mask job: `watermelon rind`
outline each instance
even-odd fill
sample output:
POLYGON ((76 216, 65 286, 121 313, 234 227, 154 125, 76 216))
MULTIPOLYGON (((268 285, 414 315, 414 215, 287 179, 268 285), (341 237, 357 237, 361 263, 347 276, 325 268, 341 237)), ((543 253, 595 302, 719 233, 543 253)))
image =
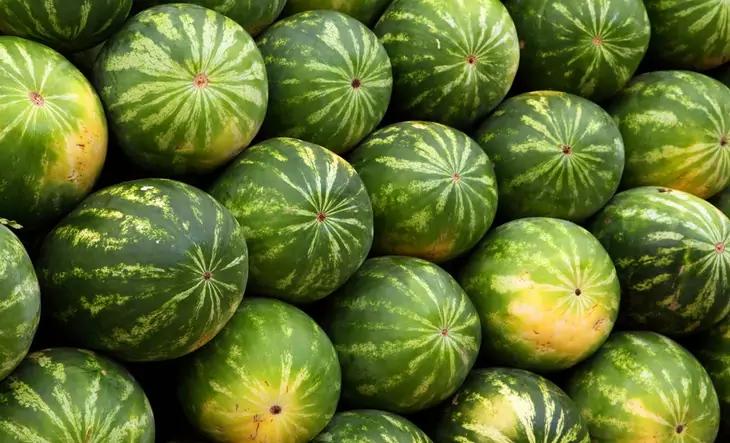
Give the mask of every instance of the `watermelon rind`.
POLYGON ((286 17, 301 12, 312 10, 333 10, 347 14, 370 27, 376 22, 392 0, 350 0, 346 1, 338 0, 287 0, 283 11, 282 16, 286 17))

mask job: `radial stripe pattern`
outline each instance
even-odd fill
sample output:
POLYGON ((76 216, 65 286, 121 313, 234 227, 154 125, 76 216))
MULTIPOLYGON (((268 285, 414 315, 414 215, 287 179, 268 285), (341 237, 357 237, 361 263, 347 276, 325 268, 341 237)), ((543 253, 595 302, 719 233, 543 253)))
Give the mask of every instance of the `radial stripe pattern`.
POLYGON ((336 348, 343 371, 343 401, 354 407, 372 408, 399 413, 410 413, 433 406, 447 398, 457 389, 473 366, 481 343, 481 332, 479 318, 473 304, 452 277, 439 267, 424 260, 410 257, 389 256, 369 259, 341 289, 327 299, 327 314, 323 319, 323 326, 336 348))
POLYGON ((153 443, 155 439, 155 428, 153 412, 144 391, 124 367, 111 360, 87 350, 71 348, 51 348, 29 354, 14 373, 0 384, 0 441, 26 443, 153 443))
POLYGON ((587 428, 572 400, 557 386, 543 377, 523 370, 503 368, 473 370, 450 402, 446 404, 436 435, 436 442, 464 443, 482 441, 501 443, 521 442, 538 443, 591 443, 587 428))
POLYGON ((641 187, 617 194, 592 222, 590 229, 606 248, 615 264, 622 288, 622 320, 634 327, 644 327, 669 335, 686 334, 710 328, 730 312, 730 251, 726 251, 730 241, 730 219, 709 203, 690 194, 666 188, 641 187))
POLYGON ((394 89, 393 100, 394 118, 435 121, 464 131, 483 118, 505 97, 516 75, 520 56, 517 33, 513 22, 504 6, 497 0, 395 0, 388 8, 373 30, 387 50, 393 65, 394 89))
POLYGON ((101 96, 120 145, 133 160, 144 167, 162 175, 206 172, 224 164, 247 146, 258 132, 267 109, 268 91, 265 64, 253 40, 236 22, 212 10, 191 4, 173 4, 151 7, 131 18, 122 29, 106 42, 98 55, 94 71, 94 83, 101 96))
POLYGON ((371 410, 353 410, 336 414, 322 433, 320 433, 311 443, 432 443, 426 434, 408 420, 400 416, 383 411, 371 410))
MULTIPOLYGON (((706 333, 697 337, 697 340, 693 341, 691 350, 708 372, 718 396, 722 411, 727 411, 730 406, 730 318, 727 317, 706 333)), ((730 416, 721 414, 722 427, 724 428, 730 424, 730 416)))
POLYGON ((265 31, 256 41, 265 59, 269 81, 270 106, 262 131, 266 137, 281 136, 292 137, 320 145, 334 152, 341 154, 351 149, 377 126, 383 117, 389 104, 392 87, 391 63, 385 50, 371 31, 361 23, 346 14, 333 11, 309 11, 281 20, 265 31))
POLYGON ((493 168, 489 158, 472 139, 462 132, 437 123, 427 122, 404 122, 388 126, 373 133, 351 153, 348 159, 364 182, 373 205, 375 228, 374 252, 381 255, 388 254, 415 256, 439 263, 453 258, 474 247, 491 225, 497 208, 497 186, 493 168))
POLYGON ((244 229, 250 253, 250 288, 255 292, 294 302, 307 302, 323 298, 342 285, 365 260, 373 242, 373 222, 372 207, 364 185, 352 167, 340 157, 320 146, 290 138, 274 138, 261 143, 248 149, 220 176, 210 189, 210 194, 232 211, 244 229))
POLYGON ((243 230, 229 211, 210 196, 195 188, 176 181, 161 179, 143 179, 111 186, 93 194, 56 226, 43 243, 38 267, 42 290, 54 318, 78 340, 93 349, 100 349, 126 360, 147 361, 174 358, 194 351, 214 337, 233 314, 242 299, 248 276, 248 254, 243 230))
POLYGON ((618 332, 611 336, 603 347, 584 364, 578 367, 566 384, 566 392, 578 406, 594 441, 651 441, 692 443, 713 442, 718 433, 720 417, 718 398, 707 373, 694 356, 674 341, 654 332, 644 331, 640 332, 618 332))
POLYGON ((608 113, 592 102, 575 95, 553 91, 538 91, 515 96, 505 101, 480 125, 474 137, 491 159, 497 172, 499 199, 498 209, 501 219, 510 220, 525 217, 552 217, 581 222, 602 208, 617 190, 624 170, 625 156, 624 145, 619 129, 608 113))
POLYGON ((195 354, 183 370, 179 392, 179 397, 188 418, 213 441, 253 441, 287 443, 308 442, 323 429, 334 415, 339 400, 341 377, 337 357, 331 342, 319 326, 300 310, 284 302, 268 298, 246 298, 232 319, 214 340, 195 354))

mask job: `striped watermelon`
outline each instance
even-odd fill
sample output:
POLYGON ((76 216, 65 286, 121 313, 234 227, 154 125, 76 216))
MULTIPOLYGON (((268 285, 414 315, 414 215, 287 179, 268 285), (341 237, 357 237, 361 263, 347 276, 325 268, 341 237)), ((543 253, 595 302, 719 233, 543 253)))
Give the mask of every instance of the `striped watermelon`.
POLYGON ((315 438, 311 443, 432 443, 428 436, 407 419, 391 413, 375 410, 354 410, 336 414, 322 433, 315 438))
POLYGON ((313 10, 333 10, 348 14, 368 26, 374 25, 375 23, 392 0, 292 0, 288 0, 285 7, 282 15, 287 16, 306 11, 313 10))
POLYGON ((718 396, 721 409, 721 424, 726 431, 730 431, 730 316, 728 316, 706 333, 698 335, 691 350, 708 372, 718 396))
POLYGON ((17 37, 0 36, 0 134, 0 162, 4 167, 0 188, 0 217, 12 220, 28 228, 34 228, 54 221, 72 208, 89 193, 99 176, 106 157, 108 138, 107 123, 99 97, 81 72, 60 54, 41 44, 17 37))
POLYGON ((212 342, 191 356, 191 360, 184 365, 178 392, 186 415, 196 427, 214 441, 227 442, 256 441, 278 443, 307 443, 323 430, 335 413, 340 393, 341 374, 335 351, 329 339, 317 324, 300 310, 284 302, 268 298, 246 298, 232 319, 212 342))
POLYGON ((727 216, 730 217, 730 187, 728 187, 716 194, 711 198, 707 200, 727 216))
POLYGON ((83 51, 101 43, 114 33, 123 25, 129 14, 134 0, 3 0, 0 4, 0 30, 7 35, 14 35, 42 43, 64 53, 83 51))
POLYGON ((644 0, 651 24, 652 32, 649 54, 653 59, 659 60, 673 67, 696 70, 704 70, 719 66, 730 60, 730 3, 722 0, 644 0))
POLYGON ((75 340, 93 349, 100 349, 124 360, 143 361, 171 359, 194 351, 212 339, 232 316, 242 299, 248 276, 247 250, 243 230, 229 211, 204 192, 183 183, 165 179, 143 179, 110 186, 91 195, 57 225, 44 240, 37 265, 43 295, 52 316, 75 340))
POLYGON ((475 134, 475 138, 493 162, 497 173, 499 196, 499 219, 511 220, 526 217, 552 217, 581 222, 602 208, 617 190, 623 173, 625 156, 621 133, 609 114, 593 102, 572 94, 552 91, 537 91, 514 96, 501 104, 494 113, 481 124, 475 134))
POLYGON ((450 402, 446 403, 435 438, 435 443, 496 442, 534 442, 591 443, 588 431, 576 405, 558 386, 543 377, 520 369, 502 368, 477 369, 471 373, 450 402))
POLYGON ((12 374, 0 384, 0 442, 39 443, 43 442, 74 443, 108 442, 151 443, 155 442, 155 424, 152 408, 142 388, 126 369, 112 360, 87 350, 72 348, 49 348, 29 354, 12 374))
POLYGON ((159 175, 176 175, 208 172, 227 162, 247 146, 258 132, 267 108, 268 89, 265 66, 252 38, 235 22, 212 10, 193 4, 173 4, 151 7, 131 18, 119 32, 107 40, 97 57, 94 69, 94 83, 105 105, 113 130, 126 154, 139 165, 159 175))
POLYGON ((642 0, 595 0, 577 1, 507 0, 503 2, 513 18, 520 40, 520 66, 517 79, 521 87, 530 91, 547 89, 567 92, 598 101, 611 97, 625 86, 639 66, 648 48, 651 30, 646 10, 642 0))
POLYGON ((484 340, 482 350, 490 361, 537 372, 549 372, 569 368, 591 355, 608 337, 617 318, 620 299, 620 286, 615 267, 606 251, 595 237, 583 228, 568 221, 551 218, 525 218, 501 225, 484 238, 458 275, 458 280, 476 306, 480 316, 484 340))
POLYGON ((395 256, 368 259, 351 279, 326 301, 326 315, 323 315, 322 324, 336 349, 342 369, 342 399, 345 405, 358 408, 375 408, 397 413, 411 413, 434 406, 448 397, 459 387, 474 364, 481 344, 481 329, 478 315, 471 301, 453 278, 438 266, 419 258, 395 256))
POLYGON ((342 13, 324 10, 303 12, 277 22, 258 37, 257 44, 265 60, 269 84, 270 101, 261 134, 266 138, 282 136, 296 138, 320 145, 339 154, 349 151, 378 125, 388 108, 392 87, 391 63, 385 50, 371 31, 355 19, 342 13))
POLYGON ((250 253, 250 277, 249 288, 256 293, 280 298, 292 302, 303 303, 318 300, 328 295, 346 281, 365 260, 373 242, 373 221, 372 206, 365 187, 353 168, 339 156, 317 145, 291 138, 277 138, 267 140, 246 150, 219 176, 210 189, 210 194, 232 211, 244 229, 250 253))
POLYGON ((730 184, 730 120, 726 116, 730 114, 730 89, 716 80, 702 74, 685 71, 655 71, 636 76, 623 91, 617 95, 607 110, 618 123, 625 144, 626 162, 621 188, 628 189, 643 186, 661 186, 688 192, 703 198, 710 197, 730 184))
POLYGON ((14 233, 4 225, 0 224, 0 380, 3 379, 15 369, 28 352, 39 325, 40 313, 40 292, 39 285, 32 262, 22 243, 14 233))
POLYGON ((254 37, 275 21, 281 12, 287 0, 134 0, 143 8, 148 8, 157 5, 171 3, 190 3, 199 5, 216 11, 234 20, 245 29, 247 33, 254 37))
POLYGON ((489 159, 475 142, 464 133, 441 124, 428 122, 404 122, 391 125, 373 133, 351 153, 348 159, 364 182, 373 205, 375 234, 373 252, 383 255, 388 254, 415 256, 439 263, 453 258, 474 247, 491 226, 497 206, 497 187, 493 168, 489 159))
POLYGON ((718 322, 730 312, 730 251, 726 251, 726 245, 730 245, 730 219, 704 200, 682 191, 655 187, 640 187, 617 194, 592 222, 589 228, 606 248, 616 266, 622 289, 622 318, 618 321, 635 328, 647 328, 664 334, 676 336, 708 329, 718 322))
POLYGON ((595 355, 579 366, 569 379, 565 387, 567 393, 577 405, 594 442, 713 442, 718 433, 720 419, 718 398, 707 372, 689 352, 674 341, 654 332, 644 331, 631 331, 614 333, 595 355))
POLYGON ((482 119, 501 102, 509 90, 516 74, 520 58, 518 38, 514 24, 504 6, 497 0, 394 0, 374 27, 374 31, 386 49, 392 62, 394 85, 392 108, 396 118, 439 122, 466 131, 476 122, 482 119))

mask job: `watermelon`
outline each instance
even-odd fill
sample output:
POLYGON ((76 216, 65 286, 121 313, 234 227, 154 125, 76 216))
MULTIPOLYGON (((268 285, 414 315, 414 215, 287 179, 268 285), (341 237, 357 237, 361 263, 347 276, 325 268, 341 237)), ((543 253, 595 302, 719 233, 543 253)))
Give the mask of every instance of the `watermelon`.
POLYGON ((322 325, 335 346, 342 369, 342 397, 344 404, 357 408, 373 408, 401 414, 416 412, 434 406, 448 397, 459 387, 475 363, 481 342, 481 329, 478 315, 474 305, 452 277, 435 264, 414 257, 388 256, 368 259, 351 279, 326 301, 322 325))
POLYGON ((622 331, 612 335, 595 355, 577 367, 565 385, 566 392, 574 401, 587 425, 594 442, 713 442, 718 433, 720 419, 718 398, 707 372, 687 350, 669 338, 651 331, 622 331))
POLYGON ((727 1, 699 0, 644 0, 652 28, 652 36, 648 55, 653 59, 679 69, 704 70, 719 66, 730 60, 730 5, 727 1))
POLYGON ((648 48, 651 31, 646 9, 642 0, 597 0, 575 1, 507 0, 503 2, 513 18, 520 40, 520 68, 517 75, 517 81, 522 88, 532 91, 545 89, 568 92, 599 102, 612 96, 624 87, 637 70, 648 48))
POLYGON ((587 428, 574 402, 554 383, 538 375, 524 370, 508 368, 490 368, 473 370, 450 402, 445 403, 437 432, 434 439, 435 443, 490 442, 536 442, 591 443, 587 428))
POLYGON ((172 359, 194 351, 214 337, 231 317, 242 300, 248 274, 247 249, 243 230, 229 211, 204 192, 183 183, 166 179, 141 179, 110 186, 92 194, 58 224, 43 241, 37 266, 41 289, 51 317, 75 340, 92 349, 98 349, 127 361, 147 361, 172 359))
POLYGON ((636 76, 623 91, 618 94, 607 109, 619 125, 626 151, 626 163, 621 185, 622 190, 643 186, 662 186, 691 193, 701 198, 708 198, 730 185, 730 122, 726 117, 730 112, 730 89, 718 81, 702 74, 685 71, 655 71, 636 76))
POLYGON ((335 10, 349 15, 368 26, 374 25, 375 23, 392 0, 349 0, 345 1, 341 0, 287 0, 282 16, 289 16, 301 12, 312 10, 335 10))
POLYGON ((219 13, 194 4, 170 4, 149 8, 132 17, 120 31, 107 40, 96 59, 93 78, 109 116, 110 124, 123 150, 134 162, 157 176, 175 176, 206 173, 226 163, 247 146, 258 132, 266 113, 268 94, 267 78, 262 57, 253 40, 239 24, 219 13))
POLYGON ((287 0, 134 0, 143 8, 148 8, 157 5, 171 3, 190 3, 199 5, 216 11, 234 20, 245 29, 247 33, 254 37, 276 20, 285 4, 287 0))
POLYGON ((150 443, 155 442, 155 425, 153 413, 149 401, 141 387, 133 377, 124 367, 105 357, 85 349, 60 347, 41 350, 29 354, 12 374, 0 383, 0 442, 48 442, 80 443, 103 442, 150 443))
POLYGON ((429 437, 408 420, 397 415, 383 411, 373 410, 353 410, 336 414, 322 433, 315 438, 311 443, 432 443, 429 437))
POLYGON ((345 282, 365 260, 373 242, 373 216, 371 203, 364 185, 353 168, 341 158, 323 147, 299 140, 281 137, 267 140, 246 150, 220 175, 208 191, 235 215, 244 230, 250 253, 250 274, 249 289, 256 293, 298 303, 308 303, 325 297, 345 282))
POLYGON ((245 299, 231 320, 211 343, 192 355, 182 368, 178 394, 186 415, 193 425, 214 441, 227 442, 254 441, 284 443, 307 443, 323 430, 335 413, 341 389, 341 374, 336 354, 331 342, 314 320, 295 307, 280 300, 254 297, 245 299))
POLYGON ((391 63, 385 50, 371 30, 353 18, 343 13, 322 10, 303 12, 277 22, 257 38, 257 44, 265 60, 270 98, 267 115, 262 128, 262 137, 269 138, 282 136, 296 138, 320 145, 339 154, 343 154, 355 146, 379 124, 388 107, 392 88, 391 63))
POLYGON ((580 223, 602 208, 617 190, 624 170, 625 154, 621 133, 609 114, 593 102, 572 94, 553 91, 537 91, 521 94, 507 99, 478 128, 474 136, 493 162, 497 173, 499 196, 499 218, 507 221, 525 217, 556 217, 580 223))
POLYGON ((79 52, 96 46, 114 33, 123 25, 129 14, 134 0, 3 0, 0 4, 0 28, 6 35, 13 35, 40 42, 64 53, 79 52))
POLYGON ((374 31, 386 49, 392 62, 394 86, 392 112, 397 120, 422 120, 438 122, 462 130, 467 130, 500 103, 507 94, 514 80, 520 59, 518 38, 514 23, 504 6, 497 0, 394 0, 374 27, 374 31))
POLYGON ((593 354, 608 337, 617 319, 620 300, 620 285, 615 268, 608 254, 599 241, 583 228, 571 222, 553 218, 534 217, 516 220, 499 226, 482 240, 458 275, 458 280, 476 306, 480 316, 484 340, 482 351, 491 362, 537 372, 551 372, 569 368, 593 354))
POLYGON ((438 263, 454 258, 475 246, 487 231, 493 221, 497 207, 497 185, 492 163, 476 142, 462 132, 437 123, 413 121, 393 124, 373 133, 349 155, 348 159, 364 182, 373 205, 375 234, 373 252, 382 255, 403 255, 419 257, 438 263))
POLYGON ((53 222, 80 202, 92 189, 104 165, 108 143, 107 122, 99 98, 89 82, 68 60, 55 51, 42 44, 18 37, 0 36, 0 139, 0 163, 5 166, 0 187, 0 216, 32 229, 53 222))
POLYGON ((728 316, 706 333, 698 335, 691 350, 708 372, 718 396, 721 412, 721 424, 726 431, 730 431, 730 316, 728 316))
POLYGON ((730 217, 730 188, 725 188, 725 189, 716 194, 708 200, 711 204, 723 212, 726 216, 730 217))
POLYGON ((4 225, 0 224, 0 380, 3 379, 15 369, 28 352, 39 325, 40 313, 40 288, 32 262, 22 243, 14 233, 4 225))
POLYGON ((730 252, 726 252, 726 245, 730 245, 730 219, 704 200, 685 192, 664 188, 647 186, 620 192, 602 209, 588 227, 604 246, 615 264, 622 290, 622 305, 620 322, 627 328, 642 329, 647 328, 666 335, 675 336, 684 335, 709 329, 730 312, 730 252))

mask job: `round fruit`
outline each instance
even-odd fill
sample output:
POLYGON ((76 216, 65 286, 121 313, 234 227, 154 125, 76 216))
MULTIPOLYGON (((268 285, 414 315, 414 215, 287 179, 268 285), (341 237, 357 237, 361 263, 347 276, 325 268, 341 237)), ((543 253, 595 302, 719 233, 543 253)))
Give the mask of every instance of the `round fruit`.
POLYGON ((95 91, 82 73, 60 54, 44 45, 17 37, 0 36, 0 120, 0 164, 4 165, 0 186, 0 215, 27 228, 34 228, 52 222, 70 210, 90 192, 101 172, 106 156, 108 139, 107 124, 103 108, 95 91))
POLYGON ((580 223, 603 207, 615 193, 620 183, 625 161, 624 147, 620 131, 610 115, 594 103, 575 95, 553 91, 537 91, 516 96, 506 100, 478 128, 475 138, 492 161, 497 174, 499 195, 499 217, 508 220, 526 217, 556 217, 580 223))
POLYGON ((210 189, 210 194, 232 211, 244 229, 250 253, 250 287, 254 292, 300 303, 315 301, 328 295, 346 281, 365 260, 373 242, 373 223, 372 206, 365 187, 353 168, 339 156, 320 146, 291 138, 276 138, 267 140, 248 149, 224 171, 210 189))
POLYGON ((596 354, 578 367, 566 383, 566 392, 578 406, 594 441, 608 442, 671 441, 713 442, 718 433, 720 416, 718 398, 707 372, 689 352, 674 341, 654 332, 642 331, 638 332, 618 332, 612 335, 596 354))
POLYGON ((591 355, 608 337, 617 318, 620 300, 620 286, 613 263, 599 241, 583 228, 568 221, 551 218, 526 218, 503 224, 488 234, 477 247, 458 276, 459 282, 475 304, 480 316, 484 340, 482 350, 490 361, 537 372, 555 371, 569 368, 591 355))
POLYGON ((592 0, 578 1, 506 0, 504 3, 513 18, 520 40, 520 68, 517 75, 520 86, 529 90, 557 90, 579 95, 595 101, 601 101, 612 96, 624 87, 636 71, 648 48, 650 37, 650 23, 642 0, 592 0))
POLYGON ((104 442, 153 443, 155 439, 155 423, 152 409, 143 389, 124 367, 105 357, 84 349, 66 348, 50 348, 29 354, 12 374, 0 384, 0 442, 104 442))
POLYGON ((155 5, 171 3, 189 3, 196 4, 211 9, 224 15, 235 21, 245 29, 247 33, 254 37, 275 21, 281 12, 287 0, 134 0, 141 5, 144 9, 155 5))
POLYGON ((520 56, 518 38, 514 24, 504 6, 497 0, 471 0, 449 1, 419 0, 395 0, 376 24, 374 30, 387 51, 392 62, 394 84, 392 106, 398 120, 408 119, 438 122, 465 131, 473 124, 482 119, 503 100, 511 86, 517 71, 520 56))
POLYGON ((369 259, 329 300, 322 324, 337 351, 343 374, 342 398, 346 404, 359 408, 375 408, 397 413, 411 413, 431 407, 449 397, 461 384, 475 362, 481 342, 481 329, 478 315, 471 301, 453 278, 438 266, 421 259, 410 257, 389 256, 369 259))
POLYGON ((201 431, 214 441, 229 442, 251 440, 281 443, 306 443, 322 431, 335 414, 340 392, 341 375, 336 353, 329 339, 317 324, 300 310, 284 302, 267 298, 247 298, 227 325, 212 342, 191 356, 192 360, 183 368, 179 394, 186 416, 201 431))
POLYGON ((472 139, 462 132, 437 123, 425 122, 404 122, 388 126, 373 133, 351 153, 348 159, 364 182, 373 205, 375 233, 373 252, 382 255, 388 254, 414 256, 438 263, 451 259, 472 248, 485 234, 493 221, 497 207, 497 187, 493 167, 488 157, 472 139))
POLYGON ((721 408, 721 421, 724 428, 730 431, 730 385, 730 316, 728 316, 706 333, 697 336, 694 342, 696 344, 692 349, 695 355, 708 372, 718 396, 721 408))
POLYGON ((432 443, 428 436, 407 419, 388 412, 373 410, 353 410, 336 414, 322 433, 315 438, 311 443, 426 443, 432 443))
POLYGON ((268 91, 265 64, 253 40, 239 24, 219 13, 193 4, 170 4, 149 8, 129 19, 122 29, 107 40, 97 57, 94 69, 94 83, 108 112, 110 123, 124 152, 138 165, 159 175, 174 175, 206 173, 226 163, 248 145, 257 133, 263 121, 267 107, 268 91))
POLYGON ((498 442, 536 442, 591 443, 586 426, 575 404, 559 387, 543 377, 520 369, 501 368, 477 369, 471 373, 450 402, 446 404, 434 441, 440 443, 473 442, 477 443, 498 442))
POLYGON ((730 217, 730 188, 725 188, 725 189, 716 194, 707 201, 717 208, 727 216, 730 217))
POLYGON ((730 120, 725 116, 730 115, 730 89, 718 81, 702 74, 684 71, 657 71, 640 75, 634 78, 622 92, 618 94, 607 109, 619 125, 626 151, 626 163, 621 186, 622 190, 643 186, 662 186, 691 193, 701 198, 709 198, 730 184, 730 120))
POLYGON ((0 380, 3 379, 15 369, 28 352, 39 325, 40 313, 40 290, 33 264, 23 245, 16 235, 4 225, 0 224, 0 380))
POLYGON ((101 43, 119 29, 124 23, 132 9, 133 0, 4 0, 0 6, 0 28, 6 35, 15 35, 42 43, 64 53, 83 51, 101 43))
POLYGON ((339 154, 345 153, 356 145, 378 125, 387 110, 392 90, 391 64, 386 52, 371 30, 350 16, 334 11, 307 11, 281 20, 266 30, 257 40, 258 46, 266 62, 270 96, 269 107, 262 131, 264 137, 292 137, 320 145, 339 154))
POLYGON ((367 26, 375 25, 375 23, 392 0, 349 0, 345 1, 339 0, 288 0, 285 7, 282 15, 287 16, 295 14, 300 12, 312 10, 335 10, 350 15, 367 26))
POLYGON ((673 1, 657 0, 644 0, 652 28, 652 35, 649 51, 650 56, 676 67, 695 70, 704 70, 719 66, 730 60, 730 22, 728 18, 730 11, 730 4, 726 1, 692 0, 673 1))
POLYGON ((726 245, 730 245, 730 219, 704 200, 687 193, 666 188, 640 187, 617 194, 602 211, 597 214, 589 228, 605 247, 616 266, 622 289, 622 305, 620 322, 624 322, 626 327, 647 328, 668 335, 680 335, 708 329, 718 322, 730 312, 730 251, 726 251, 726 245))
POLYGON ((114 185, 92 194, 54 228, 43 242, 38 264, 43 300, 64 330, 85 346, 102 350, 124 360, 143 361, 172 359, 194 351, 214 337, 232 316, 242 299, 248 276, 247 250, 243 230, 229 211, 204 192, 183 183, 164 179, 142 179, 114 185))

